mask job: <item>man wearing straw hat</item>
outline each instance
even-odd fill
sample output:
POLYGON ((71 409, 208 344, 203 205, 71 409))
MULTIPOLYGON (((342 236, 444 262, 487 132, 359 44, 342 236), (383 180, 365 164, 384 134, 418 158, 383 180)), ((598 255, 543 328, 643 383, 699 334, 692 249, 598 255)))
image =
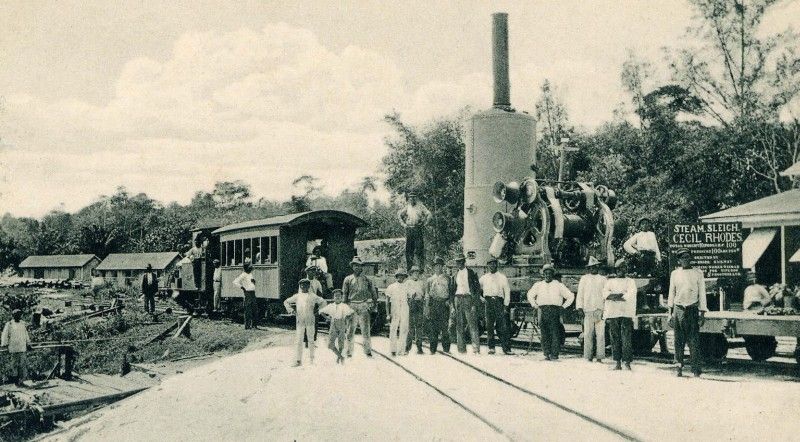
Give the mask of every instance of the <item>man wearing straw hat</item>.
POLYGON ((363 274, 362 262, 360 258, 356 256, 350 263, 353 273, 345 278, 343 282, 342 289, 344 296, 344 302, 350 306, 355 312, 354 318, 350 323, 347 335, 347 357, 352 357, 354 342, 354 337, 356 328, 360 328, 363 339, 363 347, 366 356, 371 357, 371 314, 373 307, 377 306, 377 291, 372 281, 363 274))
POLYGON ((409 321, 408 286, 404 284, 407 274, 404 269, 398 269, 395 273, 396 282, 393 283, 386 288, 385 293, 388 304, 387 309, 390 319, 390 346, 392 356, 407 354, 405 349, 409 328, 409 321))
POLYGON ((603 312, 604 304, 603 291, 607 278, 599 273, 600 261, 591 255, 587 267, 590 273, 583 275, 579 281, 576 298, 576 309, 583 313, 583 354, 585 359, 592 361, 594 356, 600 363, 605 356, 605 322, 603 318, 603 312))
POLYGON ((544 279, 535 283, 527 293, 527 297, 532 307, 540 309, 541 346, 546 360, 558 360, 559 356, 561 343, 560 339, 561 315, 562 311, 574 301, 574 295, 563 283, 554 279, 555 269, 552 264, 545 264, 541 271, 544 279))
POLYGON ((417 354, 423 354, 422 341, 425 333, 424 300, 425 296, 424 281, 420 280, 420 276, 421 272, 419 266, 412 266, 409 271, 410 277, 404 281, 409 299, 409 309, 410 313, 409 328, 409 332, 406 343, 405 351, 406 353, 411 349, 412 344, 416 344, 417 350, 417 354))
POLYGON ((707 306, 705 281, 703 271, 691 267, 691 252, 685 248, 679 248, 676 253, 680 267, 672 271, 670 277, 668 300, 668 306, 670 314, 670 321, 674 323, 674 335, 675 355, 678 365, 677 376, 681 377, 684 364, 684 350, 687 343, 689 347, 691 356, 692 372, 698 378, 701 373, 701 365, 702 357, 699 344, 700 328, 704 321, 704 314, 708 311, 707 306))
POLYGON ((455 259, 458 266, 458 270, 452 278, 451 286, 455 291, 454 298, 455 320, 455 332, 458 351, 461 353, 466 353, 466 345, 464 335, 464 329, 465 325, 469 328, 470 336, 474 354, 480 353, 480 345, 477 321, 477 309, 481 304, 481 290, 478 277, 474 270, 470 269, 465 266, 466 259, 462 254, 455 259))

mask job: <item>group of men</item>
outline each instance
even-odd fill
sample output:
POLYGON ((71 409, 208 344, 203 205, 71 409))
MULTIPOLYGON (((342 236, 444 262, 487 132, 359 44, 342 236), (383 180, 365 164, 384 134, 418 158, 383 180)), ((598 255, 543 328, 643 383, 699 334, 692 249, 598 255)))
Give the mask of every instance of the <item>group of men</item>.
MULTIPOLYGON (((617 260, 612 276, 602 275, 600 262, 591 258, 588 265, 590 271, 580 279, 577 292, 576 307, 583 315, 584 358, 601 362, 605 355, 605 330, 607 325, 611 336, 612 356, 616 363, 614 368, 618 370, 624 365, 629 370, 633 355, 632 337, 633 323, 636 313, 637 286, 634 280, 628 276, 629 266, 625 259, 617 260)), ((677 375, 682 376, 684 365, 684 353, 687 343, 690 348, 692 371, 695 376, 700 376, 702 359, 699 343, 700 332, 707 306, 704 273, 691 265, 691 254, 688 249, 682 248, 675 251, 679 266, 671 272, 667 304, 669 309, 669 320, 674 331, 675 359, 678 364, 677 375)), ((545 316, 543 310, 542 321, 542 341, 545 348, 545 316)))

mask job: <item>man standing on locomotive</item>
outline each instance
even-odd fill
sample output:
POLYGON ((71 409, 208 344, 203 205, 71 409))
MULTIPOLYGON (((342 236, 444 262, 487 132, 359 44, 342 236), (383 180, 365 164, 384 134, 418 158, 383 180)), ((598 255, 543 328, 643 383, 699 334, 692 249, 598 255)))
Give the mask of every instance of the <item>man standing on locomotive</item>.
POLYGON ((480 277, 479 281, 485 302, 485 310, 488 350, 488 354, 495 354, 495 332, 497 329, 499 336, 501 345, 504 353, 508 355, 513 354, 510 348, 510 339, 509 322, 506 310, 510 305, 510 287, 506 276, 502 273, 498 271, 498 263, 497 259, 493 258, 487 262, 489 272, 480 277))
POLYGON ((561 315, 562 311, 574 301, 574 294, 562 283, 554 279, 555 270, 552 264, 545 264, 541 271, 545 280, 536 282, 527 293, 527 297, 532 307, 540 309, 540 316, 541 344, 546 360, 558 360, 559 356, 561 343, 560 339, 561 315))
POLYGON ((605 276, 599 274, 600 262, 594 256, 590 256, 587 266, 591 273, 583 275, 579 281, 576 298, 576 308, 583 313, 583 352, 584 358, 591 362, 594 356, 600 363, 605 356, 605 322, 603 318, 604 301, 603 290, 607 280, 605 276))
POLYGON ((424 231, 424 227, 431 217, 430 211, 426 208, 424 204, 418 201, 415 193, 409 192, 407 195, 408 203, 398 214, 401 225, 406 229, 406 268, 411 268, 414 264, 414 259, 416 259, 420 268, 425 269, 424 231))
POLYGON ((344 302, 350 306, 355 312, 354 318, 350 323, 347 335, 347 357, 352 357, 354 342, 355 329, 360 327, 363 338, 363 345, 366 356, 371 357, 371 313, 373 309, 377 307, 377 290, 371 280, 362 274, 362 261, 356 255, 351 262, 353 274, 349 275, 344 279, 342 289, 344 296, 344 302))
POLYGON ((455 289, 454 298, 455 320, 455 332, 458 350, 461 354, 467 352, 464 334, 465 323, 469 330, 474 354, 480 353, 480 345, 478 328, 477 323, 477 309, 481 304, 481 292, 480 283, 477 275, 474 270, 465 267, 466 258, 462 255, 456 258, 456 262, 459 268, 451 283, 451 287, 455 289))
POLYGON ((445 353, 449 353, 450 349, 450 339, 448 327, 450 314, 453 307, 453 301, 451 297, 450 278, 443 274, 444 261, 441 257, 437 257, 434 261, 433 269, 434 274, 426 280, 425 287, 425 299, 424 312, 429 324, 429 333, 430 353, 435 354, 441 336, 442 349, 445 353))
POLYGON ((678 363, 677 376, 681 377, 684 364, 684 350, 687 343, 689 347, 691 356, 692 372, 698 378, 702 373, 701 367, 702 357, 699 344, 700 328, 704 322, 704 315, 708 311, 707 306, 706 291, 704 275, 702 271, 691 266, 691 252, 685 248, 681 248, 676 252, 680 267, 672 271, 670 277, 668 300, 669 314, 674 330, 675 357, 678 363))
POLYGON ((411 349, 412 343, 416 342, 417 354, 423 354, 422 341, 425 331, 424 304, 425 295, 424 282, 420 280, 420 268, 417 266, 412 266, 409 272, 411 277, 404 282, 406 286, 409 299, 409 332, 406 344, 406 353, 411 349))
POLYGON ((631 370, 632 355, 632 348, 633 319, 636 314, 636 308, 637 288, 635 282, 632 278, 627 277, 627 264, 624 257, 615 262, 616 274, 606 282, 602 290, 605 301, 603 316, 608 324, 612 343, 612 355, 615 362, 614 370, 621 370, 621 361, 627 370, 631 370))
POLYGON ((243 272, 233 280, 232 284, 242 290, 243 294, 243 304, 244 326, 245 329, 257 328, 254 324, 254 320, 256 313, 255 281, 252 272, 252 265, 248 262, 243 265, 243 272))
POLYGON ((623 245, 624 250, 630 255, 633 263, 635 263, 635 273, 641 276, 650 276, 654 274, 657 265, 661 260, 661 255, 656 236, 651 227, 651 220, 646 217, 642 217, 637 224, 639 231, 630 237, 623 245))

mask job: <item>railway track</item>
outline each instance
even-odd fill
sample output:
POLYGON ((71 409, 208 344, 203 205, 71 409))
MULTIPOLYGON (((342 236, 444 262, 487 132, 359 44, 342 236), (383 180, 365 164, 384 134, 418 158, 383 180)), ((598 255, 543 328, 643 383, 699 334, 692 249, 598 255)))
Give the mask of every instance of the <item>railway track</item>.
MULTIPOLYGON (((620 440, 637 441, 641 439, 633 434, 595 417, 585 414, 580 411, 488 372, 455 356, 443 353, 433 357, 423 357, 396 358, 389 356, 383 347, 388 347, 388 339, 373 339, 372 353, 380 359, 389 363, 450 401, 456 406, 480 421, 507 440, 564 439, 586 438, 590 434, 594 440, 620 440)), ((320 334, 328 334, 321 329, 320 334)))

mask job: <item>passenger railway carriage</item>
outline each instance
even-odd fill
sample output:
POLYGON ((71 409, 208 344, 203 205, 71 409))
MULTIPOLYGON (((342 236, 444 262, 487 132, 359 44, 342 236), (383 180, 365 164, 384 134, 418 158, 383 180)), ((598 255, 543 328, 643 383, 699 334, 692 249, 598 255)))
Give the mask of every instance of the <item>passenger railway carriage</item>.
POLYGON ((240 307, 243 292, 231 282, 241 273, 245 262, 251 263, 256 284, 256 296, 259 307, 259 318, 263 315, 273 316, 282 313, 282 300, 297 292, 297 281, 303 276, 307 258, 314 246, 321 246, 334 287, 341 287, 342 281, 349 272, 349 264, 355 254, 354 240, 357 228, 366 224, 362 219, 349 213, 335 210, 319 210, 243 222, 217 228, 211 227, 196 228, 193 232, 194 240, 203 244, 204 253, 200 261, 199 285, 194 283, 195 264, 187 261, 180 266, 181 292, 186 295, 194 306, 210 311, 213 300, 213 260, 218 259, 221 264, 221 293, 224 309, 231 315, 240 307))

